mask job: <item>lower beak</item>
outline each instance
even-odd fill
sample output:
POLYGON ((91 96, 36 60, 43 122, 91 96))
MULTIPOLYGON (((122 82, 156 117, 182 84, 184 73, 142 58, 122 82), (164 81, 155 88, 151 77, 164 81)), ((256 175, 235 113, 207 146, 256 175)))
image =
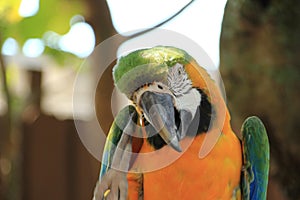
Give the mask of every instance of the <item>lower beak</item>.
POLYGON ((160 135, 165 142, 178 152, 182 151, 180 146, 178 137, 176 133, 176 129, 175 120, 173 100, 171 95, 164 93, 158 93, 147 91, 141 96, 140 105, 143 109, 146 120, 151 124, 160 135))

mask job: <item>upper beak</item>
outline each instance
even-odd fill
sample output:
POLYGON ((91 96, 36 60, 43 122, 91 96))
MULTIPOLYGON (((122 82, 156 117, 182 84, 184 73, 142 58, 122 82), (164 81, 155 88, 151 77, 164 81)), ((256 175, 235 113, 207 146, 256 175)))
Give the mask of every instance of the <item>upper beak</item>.
POLYGON ((144 112, 145 117, 160 135, 165 142, 177 151, 180 152, 182 151, 179 143, 179 139, 176 133, 175 117, 174 112, 174 107, 172 97, 170 94, 162 93, 158 93, 147 91, 141 95, 141 100, 140 105, 144 112))

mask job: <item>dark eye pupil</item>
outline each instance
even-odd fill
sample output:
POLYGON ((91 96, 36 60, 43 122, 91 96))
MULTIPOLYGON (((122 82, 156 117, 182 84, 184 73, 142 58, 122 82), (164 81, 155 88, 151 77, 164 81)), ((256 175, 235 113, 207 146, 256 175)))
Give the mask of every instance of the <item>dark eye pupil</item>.
POLYGON ((156 86, 160 89, 162 89, 164 88, 160 85, 158 85, 156 86))

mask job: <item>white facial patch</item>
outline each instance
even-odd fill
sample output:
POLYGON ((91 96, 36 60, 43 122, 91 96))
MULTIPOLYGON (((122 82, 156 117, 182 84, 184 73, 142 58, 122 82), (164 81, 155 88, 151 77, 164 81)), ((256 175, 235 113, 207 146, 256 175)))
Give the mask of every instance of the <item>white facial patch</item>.
POLYGON ((170 91, 172 91, 175 96, 180 96, 189 92, 190 89, 192 89, 192 83, 187 74, 182 64, 176 63, 174 66, 169 69, 168 76, 168 86, 170 91))
POLYGON ((188 111, 192 114, 192 118, 194 118, 195 114, 196 114, 197 108, 200 104, 201 100, 201 94, 194 88, 192 88, 189 92, 184 95, 176 97, 176 107, 180 110, 184 110, 188 111))
POLYGON ((187 74, 185 70, 183 65, 182 65, 178 63, 173 66, 173 67, 169 69, 168 76, 168 85, 170 92, 171 90, 175 97, 176 96, 175 100, 176 100, 175 104, 179 111, 180 110, 185 110, 191 112, 193 119, 196 113, 198 105, 200 105, 201 98, 201 94, 194 88, 192 87, 192 83, 187 74))

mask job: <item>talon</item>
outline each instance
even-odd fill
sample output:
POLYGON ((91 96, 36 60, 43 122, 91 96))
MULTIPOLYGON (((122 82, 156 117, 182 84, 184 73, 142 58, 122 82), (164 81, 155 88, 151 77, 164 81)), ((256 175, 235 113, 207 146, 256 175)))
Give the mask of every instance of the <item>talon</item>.
POLYGON ((111 191, 112 190, 108 189, 104 192, 103 198, 106 199, 109 194, 111 191))

